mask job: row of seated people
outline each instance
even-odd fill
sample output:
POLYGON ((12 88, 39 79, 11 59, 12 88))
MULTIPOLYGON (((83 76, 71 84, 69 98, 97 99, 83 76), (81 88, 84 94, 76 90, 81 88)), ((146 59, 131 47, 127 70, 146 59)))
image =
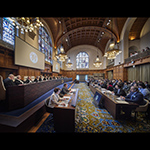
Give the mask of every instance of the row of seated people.
POLYGON ((54 76, 45 76, 43 77, 42 75, 38 76, 33 80, 32 81, 31 76, 28 76, 26 80, 24 81, 22 80, 20 75, 17 75, 15 79, 15 76, 13 74, 9 74, 7 78, 3 80, 5 88, 8 88, 6 87, 11 86, 23 84, 37 82, 42 81, 46 80, 44 81, 51 80, 62 79, 65 77, 61 76, 56 77, 54 76))
POLYGON ((55 105, 60 105, 65 106, 65 103, 62 102, 66 100, 66 98, 62 97, 66 94, 71 93, 71 89, 68 89, 68 84, 66 83, 65 82, 62 89, 61 89, 57 87, 55 88, 51 96, 49 96, 47 100, 48 100, 47 107, 54 108, 55 105))
POLYGON ((145 47, 147 48, 140 50, 142 51, 135 51, 130 53, 130 57, 132 57, 138 55, 140 53, 147 52, 145 51, 150 51, 150 48, 149 47, 145 47))
POLYGON ((126 82, 122 82, 122 80, 114 80, 116 79, 111 80, 105 79, 98 80, 88 79, 92 82, 97 85, 101 86, 101 88, 104 88, 111 91, 117 96, 118 96, 127 101, 132 101, 136 102, 141 105, 143 105, 145 101, 143 100, 146 99, 150 101, 150 91, 148 90, 150 87, 150 86, 146 80, 145 84, 141 81, 136 82, 134 79, 133 82, 129 81, 130 82, 124 81, 126 82))
POLYGON ((45 81, 50 80, 54 80, 67 78, 68 77, 60 76, 45 76, 39 75, 41 76, 37 76, 34 80, 34 82, 45 81))

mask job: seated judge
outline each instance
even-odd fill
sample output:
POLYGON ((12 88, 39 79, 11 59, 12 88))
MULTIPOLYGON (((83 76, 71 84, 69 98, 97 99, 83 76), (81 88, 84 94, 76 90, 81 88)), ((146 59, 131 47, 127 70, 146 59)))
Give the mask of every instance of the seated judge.
POLYGON ((34 81, 35 82, 39 82, 39 76, 37 76, 34 81))
POLYGON ((13 74, 9 74, 8 76, 9 77, 3 80, 5 88, 8 88, 6 87, 17 85, 13 82, 14 78, 14 75, 13 74))
POLYGON ((23 80, 21 80, 21 76, 19 75, 17 75, 17 77, 14 82, 16 85, 24 84, 23 80))
POLYGON ((31 77, 29 75, 25 82, 26 83, 32 83, 31 77))
POLYGON ((130 92, 131 90, 130 94, 129 94, 125 97, 121 96, 121 98, 128 102, 132 102, 136 103, 140 105, 145 105, 146 102, 145 102, 143 98, 143 95, 140 91, 139 93, 138 87, 133 87, 132 85, 130 92))
POLYGON ((43 79, 44 80, 46 81, 47 80, 47 76, 45 75, 43 79))
POLYGON ((68 84, 64 83, 64 85, 61 91, 60 90, 60 95, 61 97, 70 92, 72 90, 68 90, 68 84))
POLYGON ((113 91, 115 95, 120 97, 121 96, 126 96, 126 94, 124 90, 122 88, 121 90, 121 85, 116 84, 115 86, 115 90, 113 91))
POLYGON ((43 81, 43 76, 41 75, 40 74, 39 81, 43 81))
POLYGON ((50 97, 50 100, 49 100, 48 107, 53 108, 55 105, 59 105, 61 103, 61 105, 65 106, 65 103, 61 103, 62 100, 66 100, 64 98, 62 98, 59 96, 59 93, 60 93, 60 88, 55 88, 54 91, 50 97), (60 100, 61 100, 61 101, 60 100))

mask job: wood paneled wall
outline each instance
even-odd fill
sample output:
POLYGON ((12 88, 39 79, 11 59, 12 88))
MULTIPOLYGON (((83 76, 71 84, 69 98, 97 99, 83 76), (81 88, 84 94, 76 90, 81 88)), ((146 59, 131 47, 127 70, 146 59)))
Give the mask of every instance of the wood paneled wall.
POLYGON ((116 79, 120 79, 123 81, 128 80, 128 67, 130 67, 134 65, 146 64, 150 62, 150 57, 138 60, 133 63, 135 64, 130 63, 118 65, 119 66, 114 66, 108 69, 98 70, 60 70, 60 73, 53 73, 52 71, 52 67, 51 65, 46 63, 45 66, 45 70, 41 70, 27 67, 19 66, 14 64, 14 51, 8 48, 1 46, 0 47, 0 75, 2 75, 4 79, 7 78, 7 77, 9 73, 13 73, 15 75, 20 74, 23 80, 24 76, 38 76, 41 74, 46 74, 57 76, 60 74, 60 75, 67 76, 67 77, 75 79, 77 74, 78 75, 82 74, 85 75, 92 75, 95 73, 103 73, 105 74, 105 78, 108 78, 108 71, 112 70, 113 72, 113 78, 116 79))
POLYGON ((0 47, 0 75, 2 75, 4 79, 7 78, 7 77, 9 73, 13 73, 15 75, 20 74, 23 80, 24 76, 38 76, 41 74, 48 74, 52 75, 57 76, 60 74, 67 77, 75 79, 76 77, 76 75, 84 74, 85 75, 92 75, 95 73, 103 73, 105 74, 105 78, 107 78, 107 71, 112 70, 113 70, 113 78, 117 79, 121 79, 124 81, 127 77, 127 69, 122 66, 124 65, 117 66, 110 69, 100 70, 61 70, 59 74, 57 73, 52 73, 52 66, 48 64, 45 64, 45 70, 34 69, 32 68, 20 66, 14 65, 14 51, 6 48, 0 47))
POLYGON ((93 75, 95 73, 104 73, 104 70, 62 70, 62 75, 65 76, 66 76, 73 79, 73 81, 76 77, 76 75, 82 75, 80 74, 87 75, 93 75))
POLYGON ((105 78, 108 78, 108 71, 112 70, 113 72, 113 79, 121 79, 123 81, 128 80, 128 76, 127 69, 123 67, 125 66, 123 65, 117 65, 119 66, 115 66, 111 68, 107 69, 104 71, 105 75, 105 78))
POLYGON ((35 76, 35 77, 40 75, 41 73, 41 71, 37 69, 34 69, 26 67, 19 67, 18 72, 18 74, 20 74, 23 80, 24 76, 35 76))
POLYGON ((34 69, 32 68, 19 66, 14 64, 14 51, 10 49, 2 47, 1 45, 0 48, 0 75, 2 75, 3 79, 7 78, 8 74, 13 73, 15 75, 16 75, 20 74, 23 80, 24 76, 37 76, 41 74, 41 70, 37 69, 34 69))
POLYGON ((115 66, 113 70, 113 78, 116 79, 121 79, 123 81, 127 80, 127 69, 123 67, 125 66, 122 65, 117 65, 119 66, 115 66))
MULTIPOLYGON (((52 67, 49 63, 45 63, 45 68, 44 70, 36 69, 28 67, 20 66, 14 64, 14 51, 8 48, 6 48, 2 46, 0 46, 0 75, 2 75, 3 79, 7 78, 8 74, 12 73, 13 74, 16 76, 16 75, 20 74, 23 80, 24 76, 38 76, 42 74, 43 75, 49 75, 47 74, 57 76, 60 74, 56 73, 52 73, 52 67)), ((59 73, 62 74, 62 72, 59 73)))

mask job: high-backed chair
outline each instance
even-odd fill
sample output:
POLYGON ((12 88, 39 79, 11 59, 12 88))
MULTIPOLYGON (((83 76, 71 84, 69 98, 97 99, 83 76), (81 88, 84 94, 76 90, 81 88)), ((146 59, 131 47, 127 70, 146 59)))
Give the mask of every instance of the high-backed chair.
POLYGON ((147 123, 148 121, 147 112, 149 101, 145 99, 143 100, 147 103, 145 105, 141 105, 135 109, 135 120, 136 122, 137 113, 140 112, 144 112, 147 119, 147 123))
POLYGON ((3 82, 3 78, 0 74, 0 101, 1 101, 6 99, 6 90, 3 82))
POLYGON ((49 102, 50 98, 49 96, 45 101, 45 103, 46 111, 50 113, 53 113, 53 108, 48 107, 49 102))

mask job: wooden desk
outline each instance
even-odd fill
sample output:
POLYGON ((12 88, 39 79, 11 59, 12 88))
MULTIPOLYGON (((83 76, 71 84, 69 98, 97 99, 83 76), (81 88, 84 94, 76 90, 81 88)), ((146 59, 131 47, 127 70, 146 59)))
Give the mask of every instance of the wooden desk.
POLYGON ((65 82, 72 81, 72 78, 63 78, 65 79, 51 80, 47 81, 43 81, 35 83, 25 84, 20 86, 16 86, 8 87, 6 91, 6 98, 7 110, 12 110, 22 108, 26 106, 27 105, 32 102, 39 97, 50 90, 65 82))
POLYGON ((53 113, 54 119, 54 130, 57 132, 74 132, 75 130, 75 108, 78 97, 78 91, 80 90, 76 89, 76 92, 72 95, 71 96, 71 100, 69 102, 67 107, 63 107, 55 106, 54 109, 53 113))
POLYGON ((96 91, 100 93, 102 95, 102 99, 104 107, 108 110, 113 117, 114 119, 118 119, 120 115, 121 106, 122 107, 123 107, 127 109, 134 109, 139 106, 138 104, 131 102, 127 102, 126 104, 122 103, 120 102, 122 101, 117 101, 116 97, 117 98, 119 98, 115 95, 104 93, 99 88, 95 88, 91 85, 89 86, 91 90, 95 95, 95 93, 96 91))

